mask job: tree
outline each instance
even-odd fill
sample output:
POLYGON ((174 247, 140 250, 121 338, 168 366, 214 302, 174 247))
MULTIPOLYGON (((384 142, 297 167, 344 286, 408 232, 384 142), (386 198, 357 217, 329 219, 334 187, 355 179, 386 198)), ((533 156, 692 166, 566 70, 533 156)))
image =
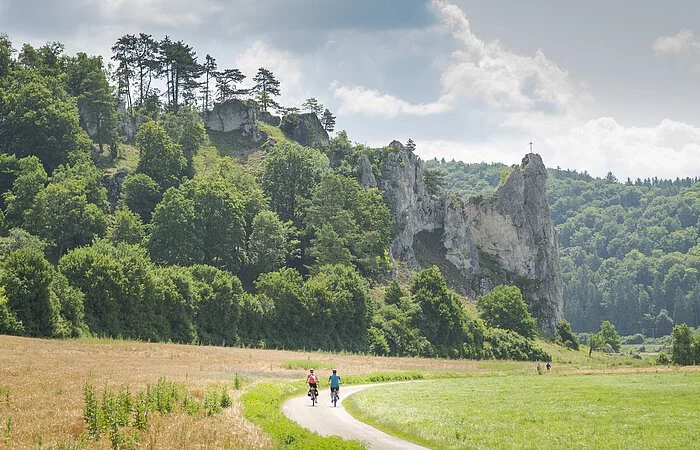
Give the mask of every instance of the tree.
POLYGON ((63 84, 55 78, 42 76, 33 71, 21 71, 0 80, 0 147, 4 153, 14 154, 19 158, 33 155, 38 157, 49 174, 56 167, 82 155, 89 155, 90 139, 80 127, 76 103, 63 88, 63 84))
POLYGON ((468 342, 473 339, 466 332, 466 317, 457 297, 454 293, 449 291, 445 280, 437 266, 433 266, 422 270, 414 276, 411 287, 411 292, 421 311, 414 317, 414 322, 433 347, 436 355, 446 357, 457 357, 464 354, 465 350, 464 346, 474 342, 468 342))
POLYGON ((8 299, 5 293, 4 287, 0 285, 0 334, 21 335, 25 333, 24 327, 22 323, 8 306, 8 299))
POLYGON ((161 188, 152 178, 143 173, 136 173, 128 176, 124 181, 120 196, 120 202, 139 215, 141 219, 144 223, 150 223, 152 213, 156 206, 162 200, 161 188))
POLYGON ((664 336, 669 335, 672 331, 674 324, 673 320, 665 309, 662 309, 655 319, 655 326, 656 332, 658 336, 664 336))
POLYGON ((166 76, 167 92, 167 99, 170 110, 174 112, 178 111, 182 100, 189 104, 193 104, 195 99, 194 92, 199 86, 197 80, 204 73, 204 69, 197 61, 196 53, 193 48, 181 41, 173 42, 167 35, 160 43, 160 50, 162 69, 166 76))
POLYGON ((561 320, 557 325, 557 329, 556 338, 558 342, 560 342, 567 347, 575 350, 579 350, 579 344, 576 336, 572 333, 571 326, 566 320, 561 320))
POLYGON ((220 179, 201 179, 197 178, 183 183, 180 187, 169 189, 154 211, 148 247, 154 260, 165 263, 183 265, 206 264, 231 271, 237 271, 245 261, 245 252, 246 236, 243 212, 243 203, 241 195, 220 179))
POLYGON ((143 243, 145 238, 145 227, 139 215, 133 212, 127 207, 121 207, 115 212, 113 220, 107 231, 107 238, 113 245, 117 245, 123 243, 134 245, 143 243))
POLYGON ((490 292, 478 298, 477 305, 487 326, 511 330, 527 338, 534 337, 536 330, 536 322, 530 313, 521 293, 520 289, 515 286, 508 286, 502 285, 496 287, 490 292))
POLYGON ((77 99, 78 107, 82 120, 82 124, 85 131, 92 135, 94 141, 99 145, 101 154, 105 143, 111 146, 113 160, 117 157, 116 148, 118 135, 117 130, 118 125, 115 100, 112 94, 112 88, 108 82, 101 56, 88 57, 85 53, 78 53, 75 58, 69 58, 67 65, 67 84, 69 93, 77 99))
POLYGON ((163 189, 179 184, 180 179, 186 167, 187 163, 180 146, 172 142, 163 127, 153 120, 142 125, 136 136, 136 144, 139 150, 140 156, 136 171, 147 175, 151 178, 163 189))
POLYGON ((280 82, 275 77, 273 73, 269 70, 261 67, 253 79, 255 84, 252 89, 252 92, 256 95, 256 99, 263 111, 267 111, 268 106, 276 106, 277 104, 273 98, 280 95, 280 82))
POLYGON ((85 321, 89 327, 90 331, 98 335, 121 336, 125 338, 156 339, 152 331, 156 322, 154 315, 156 309, 155 298, 147 296, 153 266, 143 246, 120 244, 115 247, 105 240, 97 240, 91 245, 74 249, 61 258, 58 265, 59 270, 71 284, 84 294, 84 303, 85 321))
POLYGON ((171 139, 175 144, 179 145, 186 161, 186 166, 183 175, 193 179, 194 175, 194 157, 199 148, 207 141, 207 134, 202 120, 196 109, 192 107, 182 107, 177 114, 169 113, 163 114, 160 119, 160 122, 165 129, 171 139))
POLYGON ((210 79, 216 78, 217 74, 217 64, 215 58, 207 54, 205 58, 205 62, 203 66, 204 71, 205 81, 203 85, 204 91, 204 111, 209 111, 210 87, 210 79))
MULTIPOLYGON (((386 249, 390 240, 391 220, 391 213, 376 189, 363 190, 356 179, 331 172, 324 174, 319 184, 315 189, 306 217, 308 227, 311 232, 315 231, 317 235, 311 245, 317 250, 324 249, 321 253, 329 257, 341 257, 344 262, 346 253, 352 257, 351 261, 364 275, 376 275, 390 269, 386 249), (320 244, 320 232, 322 228, 327 228, 323 233, 324 244, 320 244)), ((321 258, 317 266, 335 262, 321 258)))
POLYGON ((2 262, 0 274, 0 286, 4 286, 8 307, 22 325, 27 335, 37 337, 49 337, 54 335, 54 329, 59 324, 60 304, 57 299, 51 295, 50 285, 54 274, 54 269, 41 252, 28 248, 14 251, 2 262))
POLYGON ((311 319, 315 326, 307 329, 307 333, 311 339, 311 343, 332 350, 346 349, 352 351, 366 351, 368 347, 368 332, 373 311, 373 304, 367 283, 351 266, 336 264, 321 267, 318 273, 309 279, 305 284, 306 298, 311 315, 311 319))
POLYGON ((240 313, 241 296, 244 294, 240 281, 234 276, 227 272, 205 265, 194 265, 190 270, 194 278, 201 283, 201 289, 199 293, 201 299, 197 307, 195 319, 200 340, 202 344, 235 345, 238 337, 238 320, 240 313))
POLYGON ((251 265, 257 273, 261 273, 276 270, 283 266, 287 256, 293 253, 295 245, 299 242, 293 239, 294 231, 290 222, 282 222, 274 212, 268 211, 261 211, 254 218, 248 245, 248 252, 249 260, 251 265))
POLYGON ((589 357, 592 355, 592 351, 602 349, 605 344, 605 339, 601 334, 597 333, 592 333, 588 335, 589 357))
POLYGON ((410 138, 409 138, 406 144, 405 148, 411 152, 414 152, 416 148, 416 145, 414 141, 410 138))
POLYGON ((336 117, 332 115, 330 111, 327 109, 325 109, 321 118, 321 122, 323 126, 325 131, 330 132, 328 133, 333 132, 336 122, 336 117))
POLYGON ((234 68, 232 69, 227 69, 215 73, 217 89, 217 101, 221 103, 234 98, 238 95, 246 92, 236 89, 236 86, 246 78, 239 69, 234 68))
POLYGON ((306 295, 303 278, 297 271, 291 268, 285 267, 273 272, 261 274, 255 283, 256 291, 262 302, 270 303, 274 305, 271 315, 271 321, 274 325, 272 338, 281 346, 287 346, 300 348, 312 343, 312 339, 309 338, 308 325, 311 320, 310 303, 306 301, 306 295))
POLYGON ((5 191, 2 195, 7 206, 4 215, 4 224, 7 228, 20 227, 24 226, 25 214, 33 205, 36 197, 44 188, 48 178, 46 173, 41 163, 38 158, 34 156, 30 156, 16 160, 17 166, 16 177, 11 187, 11 190, 5 191))
POLYGON ((284 142, 276 144, 274 149, 265 156, 260 177, 260 184, 264 191, 270 198, 270 208, 277 213, 282 221, 291 221, 298 227, 301 223, 304 201, 311 197, 312 190, 328 167, 328 159, 318 151, 310 148, 303 147, 297 144, 284 142))
POLYGON ((315 114, 318 116, 320 116, 324 109, 322 104, 319 103, 319 101, 312 97, 305 100, 302 104, 301 109, 315 114))
POLYGON ((8 74, 14 62, 13 63, 12 55, 15 51, 9 38, 6 33, 0 33, 0 78, 1 78, 8 74))
POLYGON ((325 265, 333 264, 350 265, 352 256, 347 247, 347 241, 338 235, 330 224, 324 224, 317 232, 315 238, 312 243, 309 254, 316 261, 311 271, 318 272, 319 268, 325 265))
POLYGON ((57 170, 47 186, 36 195, 32 208, 26 212, 26 227, 28 231, 52 243, 59 257, 66 248, 86 244, 95 238, 104 234, 107 226, 106 210, 107 205, 105 188, 101 187, 99 173, 92 164, 83 163, 72 167, 62 167, 57 170))
POLYGON ((671 359, 675 364, 684 365, 690 365, 699 362, 695 360, 694 347, 694 334, 691 328, 685 324, 679 324, 674 327, 671 334, 672 338, 671 345, 671 359))
POLYGON ((616 330, 614 325, 608 321, 604 321, 601 325, 599 333, 604 343, 610 346, 614 352, 619 352, 621 348, 621 340, 619 335, 616 330))

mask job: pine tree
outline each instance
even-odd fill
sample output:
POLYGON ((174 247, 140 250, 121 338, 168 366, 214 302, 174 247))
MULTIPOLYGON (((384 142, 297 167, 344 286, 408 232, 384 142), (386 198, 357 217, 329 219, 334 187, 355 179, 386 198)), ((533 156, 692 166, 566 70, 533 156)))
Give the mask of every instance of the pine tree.
POLYGON ((409 138, 406 144, 406 150, 407 148, 410 152, 414 152, 416 148, 416 145, 414 141, 410 138, 409 138))
POLYGON ((207 54, 205 59, 205 63, 203 67, 205 76, 205 81, 203 85, 204 95, 204 111, 208 111, 209 107, 210 89, 210 79, 217 77, 217 66, 215 58, 207 54))
POLYGON ((332 115, 332 113, 327 109, 326 108, 322 115, 321 122, 325 131, 329 132, 329 133, 333 131, 335 126, 336 121, 336 117, 332 115))
POLYGON ((273 73, 269 70, 261 67, 253 80, 255 84, 251 91, 256 95, 256 99, 263 111, 267 111, 267 108, 277 106, 277 102, 271 97, 280 95, 280 82, 275 77, 273 73))
POLYGON ((216 73, 217 95, 217 101, 221 103, 234 98, 239 94, 245 93, 245 91, 239 90, 236 89, 236 85, 246 78, 239 69, 226 69, 216 73))
POLYGON ((305 100, 305 101, 302 105, 302 109, 315 114, 318 116, 322 113, 324 109, 323 105, 318 102, 318 100, 312 97, 305 100))

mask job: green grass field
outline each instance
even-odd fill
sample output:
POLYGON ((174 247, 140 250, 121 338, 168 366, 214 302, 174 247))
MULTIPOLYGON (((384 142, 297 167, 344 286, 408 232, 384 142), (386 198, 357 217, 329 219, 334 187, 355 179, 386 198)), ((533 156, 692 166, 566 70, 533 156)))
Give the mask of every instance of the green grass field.
POLYGON ((700 371, 688 372, 628 373, 585 375, 542 375, 476 376, 468 378, 390 385, 369 389, 354 395, 343 402, 354 416, 387 432, 432 448, 698 448, 700 440, 700 371))

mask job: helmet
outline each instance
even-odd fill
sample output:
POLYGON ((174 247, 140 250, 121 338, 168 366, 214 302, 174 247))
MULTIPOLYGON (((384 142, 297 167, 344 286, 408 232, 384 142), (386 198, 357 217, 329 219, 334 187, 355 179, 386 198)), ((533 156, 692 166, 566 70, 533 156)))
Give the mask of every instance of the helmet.
POLYGON ((332 369, 332 372, 335 373, 338 371, 336 369, 332 369))

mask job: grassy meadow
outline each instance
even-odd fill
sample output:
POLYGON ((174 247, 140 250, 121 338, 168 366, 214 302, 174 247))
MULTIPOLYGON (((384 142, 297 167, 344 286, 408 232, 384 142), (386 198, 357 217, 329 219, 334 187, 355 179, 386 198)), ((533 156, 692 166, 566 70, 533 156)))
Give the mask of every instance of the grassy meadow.
POLYGON ((345 399, 345 406, 355 416, 388 432, 432 448, 695 448, 700 437, 700 370, 658 371, 654 370, 592 374, 538 375, 476 376, 458 379, 436 380, 371 388, 345 399))

